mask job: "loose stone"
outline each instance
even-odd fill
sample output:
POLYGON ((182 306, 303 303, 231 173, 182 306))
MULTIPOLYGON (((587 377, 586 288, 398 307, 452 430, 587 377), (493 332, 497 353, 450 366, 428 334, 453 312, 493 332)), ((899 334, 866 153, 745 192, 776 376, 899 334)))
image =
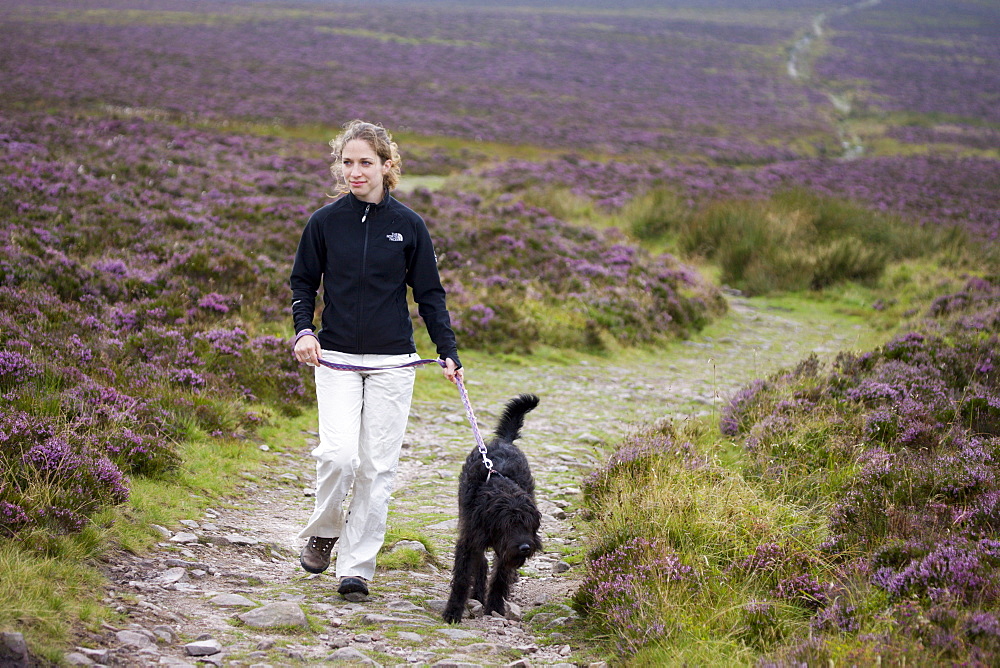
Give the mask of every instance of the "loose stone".
POLYGON ((157 625, 151 629, 154 635, 159 639, 167 643, 176 643, 179 639, 177 634, 172 627, 165 625, 157 625))
POLYGON ((155 581, 160 584, 173 584, 182 581, 187 578, 187 570, 182 567, 174 567, 176 568, 171 568, 161 574, 155 581))
POLYGON ((149 525, 164 538, 168 539, 172 536, 172 532, 168 529, 160 525, 154 524, 149 525))
POLYGON ((186 532, 179 532, 171 537, 168 541, 175 543, 180 543, 185 544, 198 542, 198 538, 195 534, 186 532))
POLYGON ((478 637, 477 635, 471 632, 459 629, 447 628, 442 629, 437 629, 436 633, 443 635, 452 640, 459 640, 474 639, 478 637))
POLYGON ((326 662, 335 662, 340 661, 358 663, 365 665, 374 665, 375 662, 356 649, 345 647, 336 650, 325 659, 326 662))
POLYGON ((216 639, 208 639, 191 642, 184 645, 185 650, 189 656, 207 656, 219 653, 222 649, 221 644, 216 639))
POLYGON ((140 649, 151 646, 154 642, 144 634, 129 630, 117 631, 116 636, 118 642, 129 647, 140 649))
POLYGON ((386 607, 391 610, 402 612, 413 612, 423 610, 419 606, 409 601, 401 601, 392 601, 388 603, 386 607))
POLYGON ((257 628, 264 628, 278 626, 296 626, 308 629, 308 621, 300 606, 296 603, 288 601, 280 601, 237 615, 239 619, 248 625, 257 628))
POLYGON ((237 607, 241 606, 250 607, 257 605, 255 602, 239 594, 220 594, 209 600, 210 603, 222 607, 237 607))
POLYGON ((393 546, 392 550, 394 551, 398 549, 409 549, 424 553, 428 552, 426 548, 420 541, 404 540, 405 541, 400 541, 393 546))

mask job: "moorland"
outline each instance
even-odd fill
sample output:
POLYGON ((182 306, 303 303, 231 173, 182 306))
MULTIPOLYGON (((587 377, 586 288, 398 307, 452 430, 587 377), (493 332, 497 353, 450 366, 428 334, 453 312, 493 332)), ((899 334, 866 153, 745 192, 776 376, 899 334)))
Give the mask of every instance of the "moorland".
POLYGON ((355 116, 386 124, 404 150, 400 199, 424 215, 434 238, 456 332, 470 360, 530 361, 571 353, 611 368, 636 354, 653 356, 730 318, 730 296, 862 317, 879 339, 868 347, 805 358, 727 395, 724 410, 682 421, 650 424, 606 448, 606 458, 580 481, 587 535, 575 598, 581 640, 623 663, 992 665, 1000 654, 1000 425, 998 236, 1000 232, 999 10, 985 1, 688 0, 666 3, 453 4, 86 0, 12 1, 0 9, 0 574, 0 629, 23 632, 38 660, 56 663, 83 632, 115 617, 93 592, 106 586, 99 565, 117 550, 140 554, 160 538, 150 527, 190 513, 190 492, 210 501, 230 493, 255 437, 315 412, 310 375, 289 356, 289 265, 304 221, 332 192, 326 141, 355 116), (26 601, 39 572, 46 573, 47 590, 26 601))

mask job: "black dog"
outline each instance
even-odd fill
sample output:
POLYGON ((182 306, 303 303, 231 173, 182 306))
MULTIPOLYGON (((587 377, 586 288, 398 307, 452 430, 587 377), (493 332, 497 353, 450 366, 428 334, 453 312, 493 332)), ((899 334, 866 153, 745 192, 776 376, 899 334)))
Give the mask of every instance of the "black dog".
POLYGON ((456 546, 451 592, 443 617, 447 623, 460 623, 465 609, 471 585, 473 598, 484 603, 486 615, 505 612, 505 600, 517 576, 517 569, 542 546, 538 533, 541 517, 534 500, 534 482, 526 457, 513 442, 519 437, 525 414, 536 407, 539 400, 535 395, 522 394, 508 403, 499 421, 494 437, 487 446, 487 454, 495 468, 490 476, 478 448, 474 448, 468 456, 461 473, 458 492, 459 512, 459 534, 456 546), (493 572, 487 596, 487 548, 494 551, 493 572))

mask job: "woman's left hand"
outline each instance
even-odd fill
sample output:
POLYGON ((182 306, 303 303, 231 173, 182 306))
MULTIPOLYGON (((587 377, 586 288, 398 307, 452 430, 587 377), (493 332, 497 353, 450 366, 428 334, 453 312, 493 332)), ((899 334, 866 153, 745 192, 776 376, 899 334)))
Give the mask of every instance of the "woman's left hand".
POLYGON ((456 363, 450 358, 446 358, 443 370, 445 377, 451 382, 455 383, 457 379, 464 379, 464 368, 457 368, 456 363))

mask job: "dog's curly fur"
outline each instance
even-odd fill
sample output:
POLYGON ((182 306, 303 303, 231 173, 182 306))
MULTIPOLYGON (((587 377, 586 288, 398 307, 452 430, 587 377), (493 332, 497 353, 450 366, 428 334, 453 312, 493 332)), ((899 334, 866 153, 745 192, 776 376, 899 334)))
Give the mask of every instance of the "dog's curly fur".
POLYGON ((468 456, 461 472, 458 495, 459 509, 459 533, 456 546, 450 597, 443 615, 445 622, 458 624, 461 620, 471 591, 473 598, 483 603, 486 615, 505 612, 505 602, 512 584, 517 580, 517 570, 531 556, 543 547, 538 533, 541 517, 534 500, 534 482, 527 458, 513 442, 519 437, 525 414, 538 406, 538 397, 523 393, 508 403, 498 423, 494 437, 487 446, 487 456, 493 461, 494 473, 487 480, 487 469, 478 448, 474 448, 468 456), (488 548, 494 551, 493 571, 487 592, 487 552, 488 548))

